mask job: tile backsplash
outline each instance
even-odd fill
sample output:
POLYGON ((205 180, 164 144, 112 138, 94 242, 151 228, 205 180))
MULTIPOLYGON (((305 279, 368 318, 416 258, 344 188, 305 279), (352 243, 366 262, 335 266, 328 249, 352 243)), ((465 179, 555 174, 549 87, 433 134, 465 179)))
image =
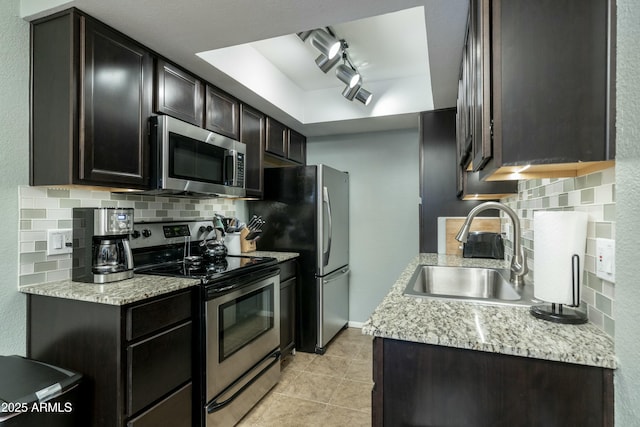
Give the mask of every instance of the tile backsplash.
MULTIPOLYGON (((521 221, 523 246, 527 256, 531 275, 533 279, 534 251, 533 220, 535 211, 546 210, 583 211, 589 215, 582 290, 581 295, 582 305, 587 311, 589 320, 613 338, 615 330, 613 308, 615 300, 615 284, 596 277, 596 251, 595 238, 615 239, 615 167, 601 171, 580 177, 564 179, 538 179, 519 181, 517 195, 501 201, 516 211, 521 221)), ((509 257, 512 252, 511 227, 510 221, 502 221, 502 229, 506 234, 506 244, 509 257)))
POLYGON ((48 256, 46 237, 47 229, 57 229, 72 228, 72 207, 118 207, 135 209, 134 222, 178 220, 191 220, 211 218, 215 212, 227 216, 236 216, 236 207, 231 199, 193 199, 150 196, 127 193, 116 194, 105 191, 78 189, 66 189, 19 186, 19 229, 19 282, 19 286, 69 279, 71 275, 71 254, 55 255, 48 256))

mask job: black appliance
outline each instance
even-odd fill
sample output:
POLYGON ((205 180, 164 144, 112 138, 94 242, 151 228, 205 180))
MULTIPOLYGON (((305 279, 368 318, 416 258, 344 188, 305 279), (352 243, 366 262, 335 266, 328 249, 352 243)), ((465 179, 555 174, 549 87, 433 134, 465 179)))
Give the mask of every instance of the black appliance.
POLYGON ((130 248, 129 235, 133 232, 134 216, 134 210, 126 208, 73 208, 72 280, 91 283, 109 283, 130 278, 134 275, 132 253, 130 248))
POLYGON ((195 347, 194 393, 200 425, 208 427, 234 425, 280 380, 280 331, 279 270, 276 259, 267 257, 227 256, 223 258, 200 256, 203 242, 222 239, 213 226, 213 221, 194 221, 190 222, 144 223, 135 224, 132 245, 136 273, 196 279, 197 314, 195 347))
POLYGON ((264 196, 262 201, 248 201, 248 212, 262 217, 269 226, 262 231, 258 246, 264 250, 290 251, 300 253, 298 260, 299 267, 296 322, 296 350, 324 354, 328 342, 349 322, 349 174, 324 165, 307 166, 264 169, 264 196))
POLYGON ((470 232, 467 241, 463 245, 463 257, 468 258, 481 258, 504 259, 504 244, 502 236, 500 233, 476 231, 477 232, 470 232))

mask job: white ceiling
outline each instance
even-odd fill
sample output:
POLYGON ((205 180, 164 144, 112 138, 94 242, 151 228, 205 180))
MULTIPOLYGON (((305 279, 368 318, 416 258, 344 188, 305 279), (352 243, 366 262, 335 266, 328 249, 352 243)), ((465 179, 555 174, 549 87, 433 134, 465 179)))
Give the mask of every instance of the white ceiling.
POLYGON ((251 0, 183 0, 179 1, 131 0, 21 0, 21 16, 28 20, 70 7, 76 7, 119 30, 233 95, 308 136, 417 127, 417 112, 455 106, 458 75, 468 5, 466 0, 357 0, 346 2, 335 0, 273 0, 266 2, 251 0), (349 43, 349 54, 363 76, 365 88, 374 93, 374 101, 367 107, 356 101, 351 102, 340 96, 344 85, 336 78, 333 70, 325 75, 315 65, 316 50, 295 36, 296 32, 328 26, 349 43))

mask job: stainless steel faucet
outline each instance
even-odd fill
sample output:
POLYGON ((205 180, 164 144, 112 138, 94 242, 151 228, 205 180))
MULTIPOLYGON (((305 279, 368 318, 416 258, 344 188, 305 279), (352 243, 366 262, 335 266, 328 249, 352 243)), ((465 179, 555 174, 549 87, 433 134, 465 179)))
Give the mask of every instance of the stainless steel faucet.
POLYGON ((507 206, 497 202, 485 202, 473 208, 469 213, 464 223, 456 236, 456 240, 465 243, 467 240, 472 220, 481 212, 490 209, 497 209, 503 211, 511 220, 513 224, 513 241, 514 251, 510 268, 511 269, 510 280, 515 286, 524 285, 524 277, 528 271, 526 260, 526 256, 522 250, 520 241, 521 237, 520 226, 520 222, 515 212, 507 206))

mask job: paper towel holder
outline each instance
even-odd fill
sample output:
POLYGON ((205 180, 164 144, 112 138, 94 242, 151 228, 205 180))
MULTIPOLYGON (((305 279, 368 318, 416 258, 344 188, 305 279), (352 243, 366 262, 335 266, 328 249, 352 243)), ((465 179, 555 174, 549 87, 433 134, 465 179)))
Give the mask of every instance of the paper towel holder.
POLYGON ((562 304, 554 303, 532 306, 530 308, 530 312, 534 317, 556 323, 567 324, 585 324, 588 320, 586 313, 575 309, 580 307, 580 259, 579 255, 575 254, 571 257, 572 269, 572 305, 566 307, 562 304))

